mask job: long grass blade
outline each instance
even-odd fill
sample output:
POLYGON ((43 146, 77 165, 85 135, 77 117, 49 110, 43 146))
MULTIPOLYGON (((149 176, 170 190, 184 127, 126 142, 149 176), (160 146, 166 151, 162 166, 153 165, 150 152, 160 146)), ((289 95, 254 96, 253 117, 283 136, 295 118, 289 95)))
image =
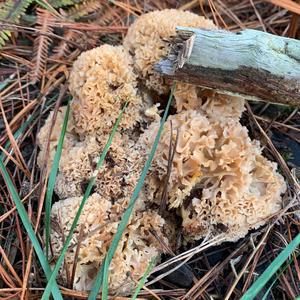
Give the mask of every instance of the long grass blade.
POLYGON ((154 266, 155 260, 153 259, 149 264, 144 274, 143 273, 143 277, 140 280, 138 285, 133 296, 132 295, 132 300, 136 300, 136 298, 137 298, 140 291, 144 285, 148 276, 149 276, 150 271, 152 270, 154 266))
POLYGON ((68 119, 69 119, 70 107, 69 103, 68 103, 64 118, 63 124, 56 151, 51 169, 49 177, 48 182, 46 197, 45 202, 46 200, 45 207, 45 241, 46 253, 46 257, 49 258, 50 238, 50 221, 51 205, 54 188, 60 160, 63 146, 64 139, 67 127, 68 119))
MULTIPOLYGON (((29 219, 26 211, 21 201, 12 181, 6 169, 2 159, 0 159, 0 170, 2 174, 11 195, 12 199, 14 202, 22 222, 31 241, 36 253, 41 265, 48 280, 50 279, 51 271, 50 267, 41 247, 33 229, 32 225, 29 219)), ((56 281, 54 281, 51 289, 54 299, 63 299, 60 291, 57 285, 56 281)))
MULTIPOLYGON (((108 295, 109 285, 108 276, 104 276, 103 279, 103 285, 102 300, 106 300, 108 299, 108 295)), ((106 258, 104 261, 104 271, 107 271, 108 273, 109 267, 109 262, 106 258)))
MULTIPOLYGON (((60 268, 62 264, 69 245, 71 241, 73 234, 86 201, 90 194, 93 186, 95 182, 97 175, 91 178, 88 185, 78 210, 76 214, 65 242, 60 255, 56 263, 52 273, 49 279, 46 287, 42 296, 42 300, 49 299, 51 289, 60 268)), ((113 138, 117 130, 119 124, 123 115, 124 111, 128 104, 128 102, 126 102, 113 128, 108 140, 100 157, 96 167, 96 172, 101 167, 110 147, 113 138)))
MULTIPOLYGON (((96 277, 90 293, 88 299, 89 300, 95 300, 103 282, 107 282, 108 272, 110 263, 112 259, 117 248, 119 242, 124 231, 126 227, 131 214, 133 210, 134 206, 144 182, 146 176, 149 169, 157 148, 158 144, 163 128, 164 124, 166 120, 171 103, 172 97, 175 90, 176 84, 174 83, 172 87, 168 102, 158 131, 153 145, 150 153, 143 169, 140 177, 134 190, 129 203, 128 207, 124 213, 118 227, 116 234, 115 234, 109 249, 106 256, 105 261, 102 265, 96 277)), ((102 291, 102 299, 107 299, 108 293, 108 287, 106 284, 102 291)))
MULTIPOLYGON (((270 286, 265 293, 262 299, 262 300, 266 300, 269 294, 277 280, 278 280, 283 273, 291 264, 294 260, 293 258, 290 258, 282 269, 278 273, 270 286)), ((296 257, 297 259, 299 255, 300 255, 300 253, 297 253, 296 257)))
POLYGON ((300 232, 285 248, 274 260, 268 267, 253 284, 242 297, 241 300, 251 300, 255 298, 256 296, 260 291, 272 277, 284 263, 293 252, 300 243, 300 232))

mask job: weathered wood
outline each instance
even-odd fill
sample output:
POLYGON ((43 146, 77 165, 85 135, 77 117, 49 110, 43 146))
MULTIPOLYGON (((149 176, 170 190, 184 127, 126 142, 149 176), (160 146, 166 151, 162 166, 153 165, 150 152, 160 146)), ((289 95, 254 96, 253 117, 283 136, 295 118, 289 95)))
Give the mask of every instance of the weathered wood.
POLYGON ((236 33, 220 30, 205 30, 182 27, 177 27, 177 35, 171 43, 171 49, 168 57, 155 64, 155 69, 164 76, 185 82, 216 89, 226 93, 244 95, 245 97, 264 100, 270 102, 300 106, 300 41, 281 37, 259 31, 249 29, 236 33))

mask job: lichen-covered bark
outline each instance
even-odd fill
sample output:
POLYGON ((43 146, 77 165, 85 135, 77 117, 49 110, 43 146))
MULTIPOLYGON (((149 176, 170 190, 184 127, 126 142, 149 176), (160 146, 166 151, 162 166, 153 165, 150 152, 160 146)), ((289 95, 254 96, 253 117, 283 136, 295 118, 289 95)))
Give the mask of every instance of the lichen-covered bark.
POLYGON ((237 33, 218 30, 212 31, 180 27, 169 56, 156 65, 156 70, 166 76, 185 82, 220 90, 261 99, 270 102, 287 104, 296 106, 300 106, 300 41, 280 37, 254 30, 247 30, 237 33))

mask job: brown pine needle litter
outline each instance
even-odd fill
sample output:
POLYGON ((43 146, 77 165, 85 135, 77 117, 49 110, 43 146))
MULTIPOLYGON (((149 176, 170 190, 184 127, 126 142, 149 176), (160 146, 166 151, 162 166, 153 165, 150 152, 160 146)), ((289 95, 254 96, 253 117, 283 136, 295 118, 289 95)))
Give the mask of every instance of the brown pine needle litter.
MULTIPOLYGON (((0 157, 25 208, 40 245, 44 250, 44 203, 49 173, 45 168, 41 171, 37 166, 38 153, 37 134, 52 110, 56 116, 59 111, 57 101, 66 106, 71 96, 66 90, 70 69, 73 63, 82 52, 104 44, 120 45, 130 24, 143 13, 168 8, 188 10, 211 19, 219 27, 233 31, 249 28, 265 31, 277 35, 299 39, 300 1, 282 0, 195 0, 190 1, 160 0, 131 0, 117 1, 91 0, 81 1, 77 0, 19 1, 8 0, 0 2, 0 157)), ((299 177, 300 173, 300 112, 295 108, 249 101, 241 121, 248 128, 251 138, 259 139, 264 148, 264 156, 277 163, 288 185, 287 191, 283 197, 284 207, 269 219, 267 225, 252 231, 245 237, 234 243, 221 243, 219 238, 196 241, 180 245, 181 233, 173 243, 179 245, 174 251, 170 250, 152 270, 137 299, 239 299, 279 254, 296 236, 300 229, 299 177)), ((0 172, 0 299, 40 299, 47 284, 45 275, 20 218, 7 183, 0 172)), ((293 299, 300 296, 299 246, 257 295, 257 299, 293 299)), ((59 287, 64 299, 88 299, 89 292, 73 290, 73 280, 79 249, 75 248, 76 254, 67 285, 59 287)), ((170 171, 164 183, 161 210, 165 211, 170 171)), ((173 144, 171 139, 169 158, 172 161, 177 143, 173 144)), ((131 299, 131 295, 115 296, 110 299, 131 299)), ((154 232, 153 239, 168 249, 154 232)), ((82 231, 77 248, 87 236, 82 231)), ((59 198, 54 194, 53 203, 59 198)), ((50 142, 50 133, 46 145, 50 142)))

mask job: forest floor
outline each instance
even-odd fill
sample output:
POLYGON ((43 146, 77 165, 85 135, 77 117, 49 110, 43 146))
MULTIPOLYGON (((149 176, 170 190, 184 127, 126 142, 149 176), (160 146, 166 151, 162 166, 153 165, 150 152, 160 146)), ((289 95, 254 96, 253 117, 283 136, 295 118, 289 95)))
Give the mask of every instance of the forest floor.
MULTIPOLYGON (((0 175, 0 299, 40 299, 45 286, 46 280, 38 259, 34 252, 26 229, 23 225, 11 191, 15 189, 22 200, 38 240, 42 243, 43 230, 44 202, 47 179, 35 164, 39 150, 36 141, 37 133, 51 110, 58 109, 57 102, 66 103, 71 98, 65 88, 72 64, 81 52, 106 43, 116 45, 120 43, 134 19, 145 12, 167 8, 175 8, 189 10, 211 19, 221 28, 236 31, 247 28, 261 30, 277 35, 300 39, 299 25, 300 5, 297 1, 281 0, 202 0, 182 1, 168 0, 84 1, 68 0, 28 1, 8 1, 0 10, 0 110, 0 147, 1 159, 12 180, 12 186, 0 175)), ((297 108, 250 101, 250 110, 244 112, 242 122, 248 129, 251 137, 259 140, 264 147, 264 155, 277 164, 289 187, 284 199, 284 207, 269 224, 254 231, 236 243, 226 243, 210 247, 195 255, 189 262, 189 269, 180 269, 139 293, 141 298, 180 299, 189 292, 189 299, 239 299, 278 255, 297 235, 300 228, 298 179, 300 175, 300 113, 297 108), (198 280, 183 288, 182 279, 190 269, 198 280)), ((300 294, 300 268, 298 256, 299 248, 282 264, 280 269, 262 289, 256 299, 296 299, 300 294)), ((61 288, 65 299, 87 299, 87 293, 67 288, 61 288)), ((181 250, 185 252, 196 245, 190 245, 181 250)))

